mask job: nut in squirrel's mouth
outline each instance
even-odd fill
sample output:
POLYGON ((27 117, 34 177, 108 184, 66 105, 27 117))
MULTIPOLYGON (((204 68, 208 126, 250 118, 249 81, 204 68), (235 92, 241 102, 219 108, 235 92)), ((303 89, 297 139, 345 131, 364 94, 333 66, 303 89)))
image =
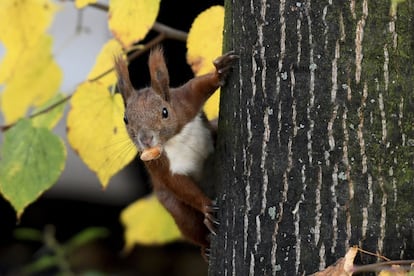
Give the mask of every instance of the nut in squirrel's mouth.
POLYGON ((149 161, 157 159, 161 156, 162 151, 162 147, 159 145, 155 145, 157 146, 147 148, 142 150, 140 157, 141 160, 144 161, 149 161))

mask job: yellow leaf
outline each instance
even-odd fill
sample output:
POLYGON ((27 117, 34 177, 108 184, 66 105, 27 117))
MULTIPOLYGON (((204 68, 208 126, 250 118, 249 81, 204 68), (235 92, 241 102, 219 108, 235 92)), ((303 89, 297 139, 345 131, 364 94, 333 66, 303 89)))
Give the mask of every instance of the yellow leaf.
POLYGON ((92 3, 96 3, 98 1, 96 0, 75 0, 75 4, 76 8, 81 9, 87 6, 92 3))
POLYGON ((187 61, 192 67, 193 71, 197 76, 211 72, 214 68, 212 61, 216 58, 221 55, 222 49, 222 35, 224 20, 224 8, 221 6, 213 6, 198 15, 194 21, 188 35, 187 44, 187 61))
POLYGON ((217 118, 219 113, 219 109, 220 93, 221 89, 218 89, 207 101, 204 106, 204 111, 208 119, 211 120, 217 118))
POLYGON ((119 56, 122 52, 122 47, 118 41, 114 39, 111 39, 103 46, 97 58, 94 66, 88 76, 88 79, 91 80, 98 79, 96 80, 106 86, 109 86, 116 83, 117 79, 116 74, 114 70, 106 74, 105 73, 112 69, 114 65, 114 57, 119 56))
POLYGON ((0 0, 0 39, 8 50, 19 47, 18 52, 36 43, 40 35, 43 34, 51 23, 55 13, 58 9, 56 5, 50 0, 0 0))
POLYGON ((159 202, 155 195, 150 196, 139 200, 130 205, 121 212, 121 220, 125 230, 124 234, 125 238, 125 250, 127 251, 131 250, 134 244, 142 244, 146 245, 167 243, 181 238, 181 234, 172 217, 159 202))
MULTIPOLYGON (((214 66, 212 62, 214 59, 221 55, 222 49, 222 42, 223 36, 222 36, 224 20, 224 8, 221 6, 214 6, 199 14, 193 23, 188 35, 187 44, 187 61, 196 75, 202 75, 210 72, 214 70, 214 66)), ((219 100, 219 90, 206 102, 204 109, 209 119, 212 119, 218 117, 219 100)))
POLYGON ((108 184, 110 178, 119 171, 135 157, 137 152, 136 148, 132 143, 128 135, 123 121, 124 107, 121 95, 117 94, 111 95, 108 90, 107 87, 97 82, 87 82, 78 87, 71 100, 71 107, 67 121, 67 129, 68 141, 72 147, 91 170, 95 171, 104 189, 108 184))
POLYGON ((51 0, 0 0, 0 40, 6 49, 6 54, 2 63, 8 66, 0 66, 0 83, 2 83, 12 74, 10 65, 12 65, 23 55, 27 54, 34 47, 36 48, 44 37, 44 33, 51 23, 58 8, 51 0))
POLYGON ((391 265, 387 267, 382 267, 383 269, 376 275, 381 276, 408 276, 413 275, 413 270, 412 268, 413 264, 412 262, 410 266, 408 265, 402 266, 404 265, 391 265))
POLYGON ((7 124, 14 122, 25 115, 29 107, 34 106, 36 107, 44 103, 54 95, 59 88, 62 78, 62 71, 52 57, 51 52, 52 38, 47 35, 40 35, 36 44, 29 47, 24 51, 16 54, 14 49, 6 52, 6 56, 0 67, 4 70, 0 70, 0 79, 4 80, 5 87, 2 94, 1 107, 7 124))
POLYGON ((109 7, 109 28, 113 34, 121 43, 126 48, 127 48, 136 42, 144 38, 155 22, 159 10, 160 0, 111 0, 109 7))

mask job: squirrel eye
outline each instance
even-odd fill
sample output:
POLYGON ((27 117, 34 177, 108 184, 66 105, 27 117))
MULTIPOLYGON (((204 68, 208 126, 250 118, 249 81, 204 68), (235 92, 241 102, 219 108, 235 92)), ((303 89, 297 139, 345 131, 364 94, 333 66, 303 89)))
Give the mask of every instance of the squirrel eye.
POLYGON ((168 118, 168 112, 167 108, 164 107, 162 110, 162 117, 165 118, 163 119, 168 118))
POLYGON ((128 119, 125 113, 123 119, 125 124, 128 124, 128 119))

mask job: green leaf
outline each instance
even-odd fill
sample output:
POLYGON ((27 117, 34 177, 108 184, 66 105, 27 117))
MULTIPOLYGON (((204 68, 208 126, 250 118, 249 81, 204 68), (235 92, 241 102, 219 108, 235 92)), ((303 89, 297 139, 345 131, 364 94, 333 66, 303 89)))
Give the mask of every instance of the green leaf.
POLYGON ((36 229, 30 228, 17 228, 19 229, 15 229, 13 233, 15 238, 21 240, 33 241, 37 241, 42 242, 43 240, 43 236, 42 232, 36 229))
POLYGON ((58 93, 44 104, 34 110, 31 114, 36 114, 40 112, 44 112, 37 116, 32 119, 32 123, 34 127, 43 127, 53 129, 62 117, 63 115, 65 104, 61 101, 65 101, 65 97, 62 93, 58 93), (58 103, 61 102, 63 103, 57 105, 49 110, 46 110, 53 105, 58 103))
POLYGON ((65 245, 68 251, 74 250, 74 249, 78 248, 83 245, 97 239, 104 238, 108 237, 109 233, 109 230, 105 228, 101 227, 90 227, 88 228, 83 230, 69 240, 65 245))
POLYGON ((57 180, 64 168, 66 156, 66 150, 63 141, 48 129, 44 128, 34 128, 29 120, 24 119, 17 122, 16 125, 6 132, 4 142, 1 148, 0 159, 0 191, 5 198, 9 201, 16 211, 18 219, 27 206, 38 198, 42 193, 53 185, 57 180))
POLYGON ((82 276, 105 276, 108 275, 104 273, 99 271, 91 270, 87 270, 89 271, 84 271, 82 272, 82 276))
POLYGON ((24 267, 23 271, 24 271, 25 274, 31 274, 38 273, 47 269, 49 269, 57 266, 58 264, 58 258, 54 255, 46 255, 44 256, 24 267))

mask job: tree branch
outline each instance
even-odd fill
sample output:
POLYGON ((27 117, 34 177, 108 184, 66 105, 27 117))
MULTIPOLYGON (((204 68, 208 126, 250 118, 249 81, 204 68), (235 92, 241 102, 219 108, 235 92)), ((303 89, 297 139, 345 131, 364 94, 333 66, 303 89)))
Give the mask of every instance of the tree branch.
POLYGON ((383 270, 387 270, 394 269, 398 271, 398 269, 412 271, 412 265, 414 262, 414 260, 396 260, 392 261, 388 261, 371 264, 359 266, 355 266, 352 271, 353 273, 372 272, 378 272, 383 270), (391 267, 395 265, 401 266, 399 268, 397 267, 391 267))
POLYGON ((155 22, 152 28, 153 30, 164 34, 167 39, 172 39, 181 41, 186 42, 187 40, 188 35, 186 32, 172 28, 168 26, 158 22, 155 22))
MULTIPOLYGON (((40 115, 48 112, 58 106, 64 103, 69 100, 72 96, 74 94, 69 94, 71 95, 68 95, 62 99, 40 111, 30 115, 28 118, 30 119, 36 117, 40 115)), ((0 126, 0 131, 3 132, 15 125, 15 123, 11 123, 13 124, 4 125, 0 126)))

